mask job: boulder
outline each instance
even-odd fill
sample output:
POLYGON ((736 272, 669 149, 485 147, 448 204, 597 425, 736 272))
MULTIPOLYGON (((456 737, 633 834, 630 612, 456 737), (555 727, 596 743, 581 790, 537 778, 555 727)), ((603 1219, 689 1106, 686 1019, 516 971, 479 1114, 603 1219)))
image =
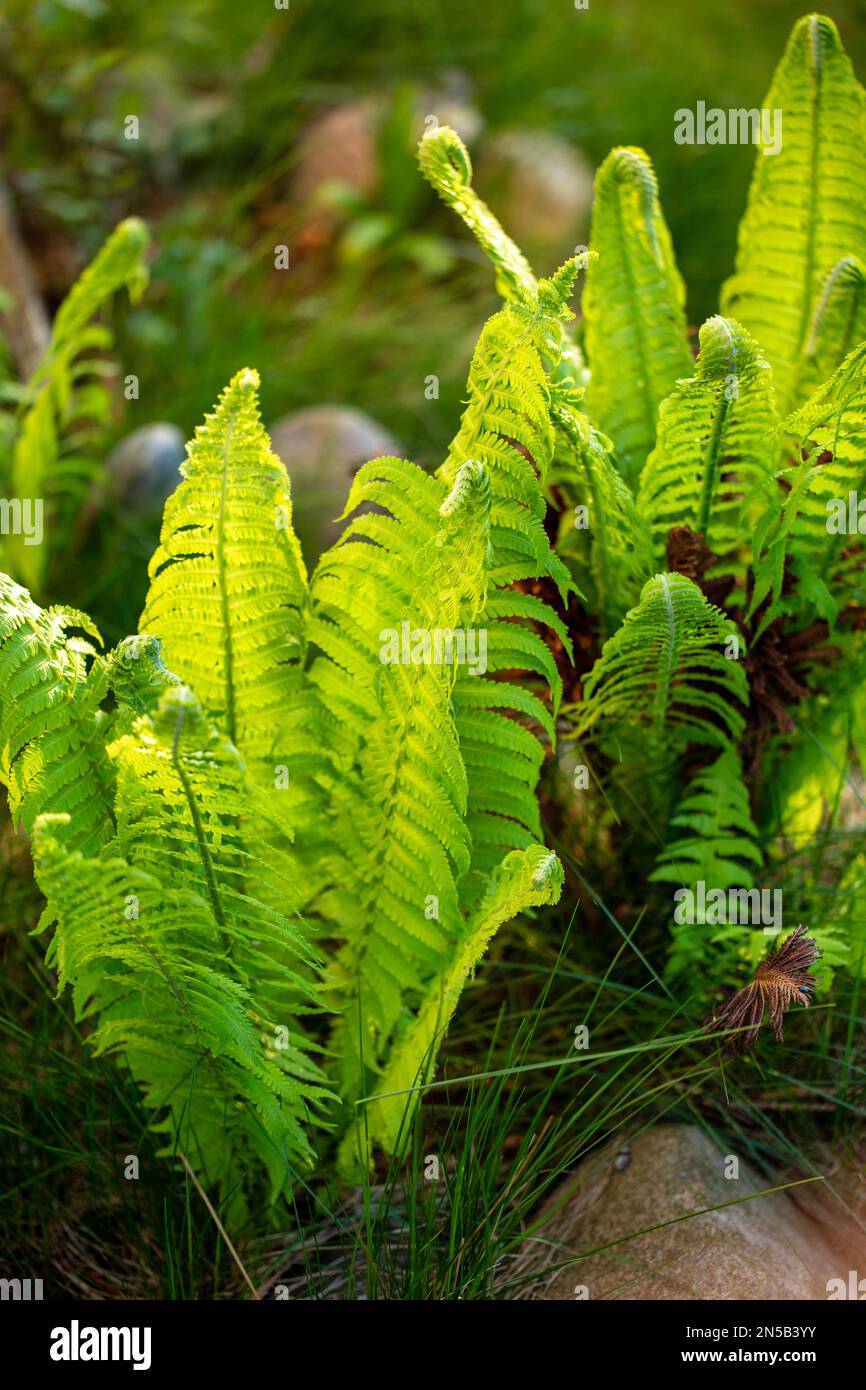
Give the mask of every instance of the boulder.
POLYGON ((547 272, 587 242, 594 183, 593 167, 580 151, 552 132, 516 129, 501 132, 486 142, 475 163, 477 186, 511 236, 538 266, 540 272, 547 272))
POLYGON ((186 447, 183 433, 175 424, 157 422, 136 429, 122 439, 107 458, 105 489, 121 508, 137 516, 151 517, 160 513, 166 499, 181 481, 179 469, 186 455, 186 447))
MULTIPOLYGON (((291 185, 292 203, 304 205, 315 201, 320 189, 330 184, 348 185, 361 200, 368 201, 374 197, 381 181, 379 130, 388 113, 390 96, 377 94, 346 102, 331 108, 312 121, 299 137, 291 185)), ((443 85, 419 91, 415 97, 415 115, 409 152, 414 156, 414 146, 424 132, 432 115, 442 125, 451 125, 468 144, 474 140, 482 124, 480 116, 469 100, 467 85, 461 73, 451 74, 443 85)), ((327 209, 319 208, 319 216, 327 215, 327 209)))
POLYGON ((270 429, 272 446, 285 465, 291 478, 294 520, 308 566, 336 540, 344 527, 337 520, 345 505, 353 476, 363 463, 381 456, 402 456, 401 446, 378 422, 357 409, 335 405, 323 405, 299 410, 278 419, 270 429))
POLYGON ((369 198, 376 188, 379 176, 376 146, 376 123, 381 113, 381 103, 371 97, 333 107, 317 118, 300 137, 291 188, 293 201, 302 204, 312 200, 322 185, 337 183, 348 185, 362 198, 369 198))
POLYGON ((829 1281, 845 1273, 821 1226, 785 1193, 767 1193, 786 1179, 765 1180, 734 1148, 724 1151, 699 1127, 660 1124, 587 1158, 543 1207, 541 1227, 502 1276, 502 1297, 550 1300, 597 1299, 616 1300, 827 1300, 829 1281))

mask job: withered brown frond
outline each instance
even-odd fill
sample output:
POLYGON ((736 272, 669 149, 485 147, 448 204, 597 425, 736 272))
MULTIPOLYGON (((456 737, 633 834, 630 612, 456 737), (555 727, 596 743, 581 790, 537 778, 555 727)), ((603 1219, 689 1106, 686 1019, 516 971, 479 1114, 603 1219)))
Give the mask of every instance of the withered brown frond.
POLYGON ((819 982, 808 971, 821 955, 813 939, 806 936, 806 928, 801 924, 777 950, 768 954, 758 966, 753 980, 723 1003, 706 1023, 703 1031, 716 1033, 729 1029, 741 1029, 722 1043, 723 1050, 732 1056, 742 1055, 753 1048, 764 1019, 765 1009, 769 1012, 776 1040, 783 1043, 782 1020, 787 1011, 795 1002, 807 1007, 819 982))

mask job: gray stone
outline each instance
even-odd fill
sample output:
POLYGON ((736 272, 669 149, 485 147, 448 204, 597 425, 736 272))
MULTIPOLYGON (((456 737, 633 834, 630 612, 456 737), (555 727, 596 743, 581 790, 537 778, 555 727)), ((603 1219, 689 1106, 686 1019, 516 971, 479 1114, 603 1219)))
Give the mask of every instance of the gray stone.
POLYGON ((486 142, 476 161, 476 182, 480 192, 493 208, 508 232, 528 255, 539 260, 541 271, 547 271, 588 241, 588 230, 594 183, 593 167, 580 151, 552 132, 516 129, 501 132, 486 142))
POLYGON ((148 517, 160 512, 166 499, 181 480, 179 469, 186 455, 184 436, 178 427, 170 423, 158 422, 141 427, 122 439, 108 457, 106 464, 106 487, 119 507, 136 515, 148 517))
POLYGON ((381 456, 402 456, 401 446, 379 423, 357 409, 334 405, 323 405, 296 411, 277 420, 270 430, 272 446, 287 468, 291 479, 294 521, 308 565, 336 540, 344 527, 335 520, 343 510, 354 475, 363 463, 381 456))
POLYGON ((660 1124, 635 1136, 627 1135, 585 1161, 545 1204, 540 1231, 534 1232, 513 1264, 501 1272, 502 1297, 554 1300, 654 1300, 827 1300, 828 1280, 840 1276, 839 1255, 830 1245, 820 1224, 785 1193, 766 1193, 786 1179, 764 1180, 740 1154, 723 1151, 698 1127, 660 1124), (739 1158, 739 1177, 726 1178, 730 1155, 739 1158), (631 1161, 624 1167, 615 1161, 627 1138, 631 1161), (532 1282, 519 1290, 515 1281, 528 1275, 532 1282))

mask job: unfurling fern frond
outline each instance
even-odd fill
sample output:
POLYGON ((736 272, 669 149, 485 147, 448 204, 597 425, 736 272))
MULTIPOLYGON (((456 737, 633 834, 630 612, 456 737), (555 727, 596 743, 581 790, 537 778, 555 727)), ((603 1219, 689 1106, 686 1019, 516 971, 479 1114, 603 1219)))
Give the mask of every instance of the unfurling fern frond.
POLYGON ((692 364, 686 340, 683 283, 675 265, 670 236, 659 205, 657 180, 648 156, 637 148, 617 148, 612 151, 597 173, 590 246, 598 255, 588 264, 583 306, 591 378, 587 394, 587 410, 591 417, 613 441, 618 464, 628 482, 634 486, 655 439, 658 408, 680 378, 690 375, 692 364))
POLYGON ((491 876, 482 902, 463 928, 446 967, 433 979, 410 1027, 395 1046, 379 1087, 380 1097, 371 1102, 368 1116, 361 1116, 358 1128, 367 1130, 387 1152, 403 1151, 411 1133, 411 1120, 418 1097, 417 1090, 432 1078, 439 1048, 453 1016, 466 981, 473 974, 499 927, 526 909, 558 902, 563 882, 563 870, 556 856, 539 845, 509 854, 491 876))
POLYGON ((503 298, 521 300, 535 297, 537 290, 536 278, 524 255, 504 230, 472 186, 472 166, 468 151, 457 133, 448 126, 438 126, 425 132, 418 147, 418 159, 423 175, 443 200, 464 222, 496 268, 498 286, 503 298))
POLYGON ((38 815, 49 810, 67 815, 63 833, 69 845, 86 853, 96 852, 113 834, 111 777, 103 743, 105 717, 99 707, 108 687, 105 667, 98 661, 88 668, 88 658, 97 654, 91 640, 101 640, 87 616, 66 608, 41 609, 10 577, 0 574, 0 778, 7 785, 12 816, 31 831, 38 815))
MULTIPOLYGON (((135 300, 146 284, 145 254, 149 239, 145 224, 133 217, 117 226, 89 267, 83 272, 58 311, 47 351, 24 393, 20 423, 12 452, 10 479, 6 484, 17 499, 38 499, 54 507, 61 493, 72 491, 76 476, 87 472, 88 464, 81 454, 89 452, 82 437, 88 426, 104 424, 110 403, 91 352, 111 345, 111 334, 106 327, 90 323, 94 316, 124 285, 135 300)), ((4 540, 3 559, 11 571, 36 590, 42 582, 47 544, 29 544, 27 538, 16 534, 4 540)), ((42 524, 49 527, 54 519, 50 513, 42 524)))
POLYGON ((204 898, 161 880, 108 851, 96 859, 68 850, 63 817, 39 817, 33 837, 37 880, 54 908, 56 927, 47 960, 58 967, 59 989, 72 984, 77 1018, 98 1018, 89 1039, 97 1054, 121 1055, 158 1119, 153 1128, 168 1135, 165 1155, 184 1153, 195 1170, 219 1190, 231 1216, 239 1213, 251 1163, 261 1162, 269 1174, 272 1199, 289 1185, 299 1165, 309 1166, 313 1155, 304 1129, 310 1107, 316 1107, 326 1092, 291 1074, 272 1042, 265 1040, 250 992, 224 968, 219 925, 204 898))
POLYGON ((764 492, 773 472, 778 448, 771 371, 754 340, 737 322, 716 316, 708 320, 700 329, 700 351, 693 375, 678 384, 660 408, 657 442, 641 475, 636 508, 652 529, 657 562, 663 563, 670 529, 687 524, 720 559, 714 573, 736 571, 752 530, 747 504, 756 492, 764 492))
MULTIPOLYGON (((754 881, 753 866, 760 866, 762 857, 757 844, 758 832, 750 813, 748 796, 737 751, 732 747, 721 752, 710 765, 698 772, 689 784, 670 822, 676 833, 659 856, 650 881, 669 883, 693 892, 700 881, 710 889, 751 888, 754 881)), ((705 958, 708 928, 704 923, 673 923, 673 938, 668 968, 672 975, 705 958)))
MULTIPOLYGON (((497 288, 503 299, 532 307, 537 305, 543 290, 522 253, 472 187, 472 167, 468 151, 457 133, 447 126, 440 126, 426 132, 419 145, 418 156, 422 173, 446 204, 457 214, 472 233, 495 268, 497 288)), ((583 356, 573 336, 555 314, 548 323, 550 366, 554 377, 582 390, 587 383, 587 371, 583 356)), ((574 262, 581 269, 587 261, 583 252, 574 262)))
POLYGON ((254 775, 273 782, 281 722, 299 694, 299 670, 305 654, 303 617, 307 596, 306 573, 293 527, 289 480, 282 462, 273 454, 258 412, 258 373, 248 369, 238 373, 224 391, 213 414, 197 430, 181 470, 184 478, 166 504, 160 544, 149 565, 151 584, 139 627, 160 639, 167 665, 193 687, 202 703, 249 762, 254 775))
POLYGON ((551 414, 553 381, 578 397, 584 368, 566 327, 572 314, 566 305, 582 260, 571 259, 549 280, 535 281, 519 253, 472 190, 469 158, 453 131, 433 131, 421 145, 422 167, 443 197, 468 223, 500 272, 501 288, 510 303, 484 327, 470 368, 469 401, 439 477, 451 486, 466 460, 480 461, 489 477, 492 494, 488 599, 478 622, 487 634, 488 674, 482 679, 459 673, 452 696, 461 752, 468 781, 468 823, 472 840, 472 866, 463 901, 478 903, 489 875, 510 850, 525 848, 541 837, 535 793, 543 749, 533 728, 551 738, 562 683, 549 649, 536 629, 547 625, 570 651, 570 639, 559 616, 536 596, 513 591, 518 582, 546 578, 554 583, 563 601, 574 586, 568 572, 551 547, 544 525, 555 437, 551 414), (505 677, 523 671, 528 681, 505 677))
POLYGON ((779 149, 759 148, 746 212, 740 224, 736 270, 723 291, 722 310, 740 321, 759 342, 773 369, 780 411, 787 414, 802 389, 797 375, 807 369, 808 347, 829 276, 846 256, 866 265, 866 101, 831 19, 813 14, 797 22, 763 105, 775 120, 779 149))
POLYGON ((593 739, 611 751, 627 738, 639 738, 642 762, 651 769, 691 742, 725 749, 742 734, 744 720, 737 706, 746 704, 746 678, 736 657, 740 640, 730 619, 708 602, 698 587, 679 573, 655 575, 644 587, 638 605, 628 613, 621 628, 606 643, 585 684, 583 704, 575 708, 574 730, 578 740, 593 739))

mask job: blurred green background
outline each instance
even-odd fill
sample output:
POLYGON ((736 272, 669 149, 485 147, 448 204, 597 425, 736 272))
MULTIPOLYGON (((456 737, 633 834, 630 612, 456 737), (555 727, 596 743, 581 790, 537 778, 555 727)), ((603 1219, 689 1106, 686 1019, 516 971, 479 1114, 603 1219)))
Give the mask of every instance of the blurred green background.
MULTIPOLYGON (((121 368, 140 377, 140 398, 117 412, 116 436, 154 420, 171 421, 188 436, 231 375, 244 364, 261 370, 266 423, 300 408, 327 403, 360 407, 392 434, 408 456, 435 467, 456 424, 475 335, 495 302, 489 271, 462 230, 419 179, 412 151, 426 118, 455 119, 469 140, 481 190, 545 272, 587 238, 592 171, 614 143, 640 144, 654 159, 695 325, 715 309, 719 283, 730 271, 753 158, 751 147, 678 146, 673 141, 674 111, 701 101, 726 108, 759 106, 802 2, 783 0, 746 4, 723 0, 592 0, 584 11, 568 0, 360 0, 350 4, 214 0, 5 0, 0 27, 0 115, 4 179, 44 297, 52 310, 113 225, 130 212, 145 217, 155 237, 151 287, 141 306, 117 308, 121 368), (290 270, 274 270, 276 245, 289 247, 290 270), (123 138, 129 115, 139 118, 139 139, 123 138), (431 374, 439 378, 438 398, 424 389, 431 374)), ((861 78, 866 72, 866 5, 849 1, 830 8, 861 78)), ((132 617, 145 581, 140 563, 128 597, 132 617)), ((105 622, 99 591, 78 593, 105 622)), ((106 625, 123 631, 126 613, 106 625)))

